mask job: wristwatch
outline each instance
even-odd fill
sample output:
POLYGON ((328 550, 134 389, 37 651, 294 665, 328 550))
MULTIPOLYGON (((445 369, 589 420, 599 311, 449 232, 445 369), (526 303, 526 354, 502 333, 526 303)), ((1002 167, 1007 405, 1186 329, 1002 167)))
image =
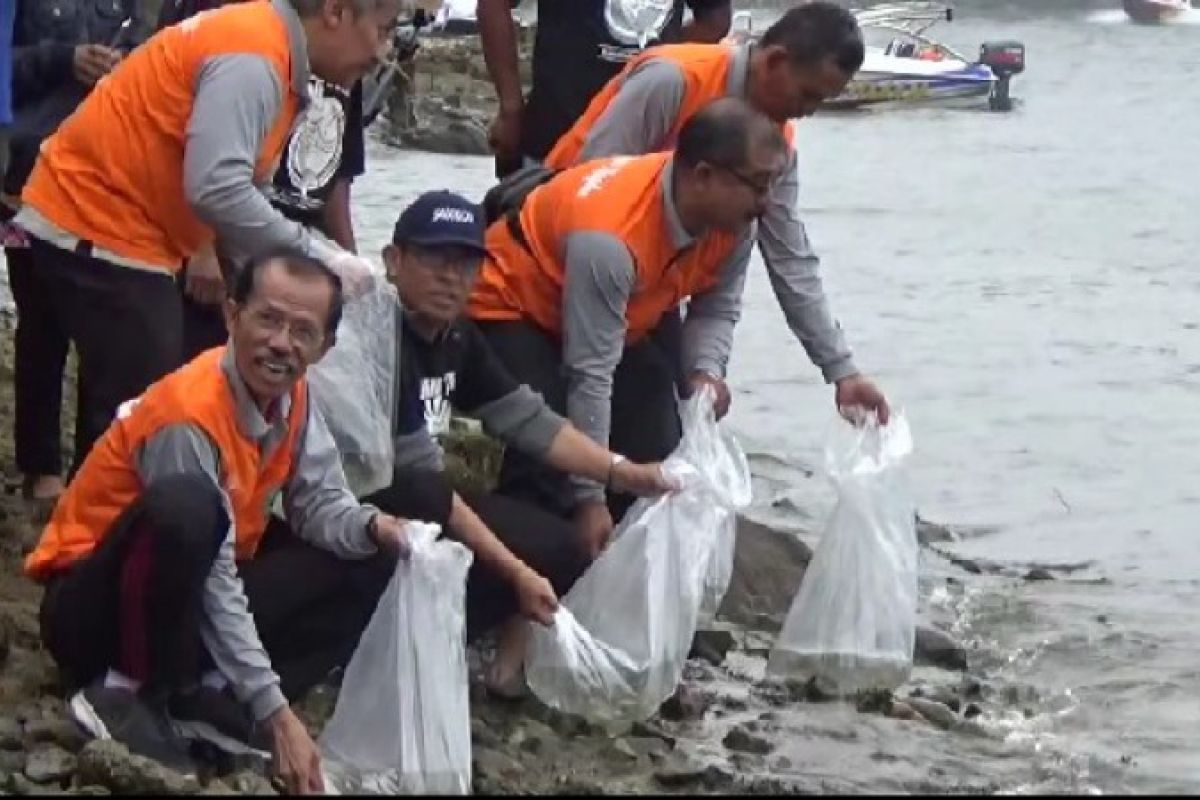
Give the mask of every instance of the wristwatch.
POLYGON ((611 458, 605 484, 606 489, 612 489, 612 480, 615 469, 618 465, 627 461, 625 456, 618 454, 613 454, 611 458))

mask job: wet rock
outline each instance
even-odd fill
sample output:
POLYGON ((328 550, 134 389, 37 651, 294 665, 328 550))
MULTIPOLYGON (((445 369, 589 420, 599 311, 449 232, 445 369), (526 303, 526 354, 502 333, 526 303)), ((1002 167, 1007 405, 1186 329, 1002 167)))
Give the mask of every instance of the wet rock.
POLYGON ((902 701, 893 701, 886 715, 891 718, 909 721, 924 721, 924 718, 910 705, 902 701))
POLYGON ((722 742, 726 748, 738 752, 756 755, 766 755, 773 751, 775 747, 773 743, 764 737, 751 732, 744 726, 736 726, 727 733, 722 742))
POLYGON ((638 760, 638 753, 632 747, 629 741, 623 738, 618 738, 612 741, 612 749, 618 754, 632 760, 638 760))
POLYGON ((47 718, 39 720, 33 720, 26 724, 24 733, 27 740, 33 743, 51 743, 56 744, 71 752, 78 752, 86 744, 87 739, 72 721, 60 718, 47 718))
POLYGON ((223 781, 236 793, 260 796, 270 796, 278 794, 268 779, 262 775, 251 772, 241 772, 223 781))
POLYGON ((941 728, 948 729, 955 726, 959 721, 957 714, 944 704, 935 701, 917 697, 909 697, 906 702, 924 718, 941 728))
POLYGON ((950 635, 930 626, 918 625, 915 632, 914 659, 917 663, 930 665, 953 671, 965 671, 968 667, 968 659, 965 647, 950 635))
POLYGON ((93 796, 109 796, 113 793, 105 787, 92 785, 73 789, 71 793, 76 795, 93 796))
POLYGON ((649 759, 653 761, 661 761, 668 755, 673 745, 669 745, 662 739, 655 737, 632 737, 627 740, 623 740, 636 757, 649 759))
POLYGON ((22 750, 7 750, 5 751, 0 751, 0 774, 24 773, 27 756, 26 752, 22 750))
POLYGON ((500 751, 489 748, 476 748, 473 753, 473 771, 480 776, 507 777, 520 771, 522 766, 514 759, 500 751))
POLYGON ((683 789, 697 786, 712 790, 719 790, 727 788, 733 784, 734 778, 731 773, 715 765, 703 767, 688 765, 670 767, 655 772, 654 778, 662 787, 672 789, 683 789))
POLYGON ((681 684, 674 693, 659 709, 660 716, 664 719, 674 721, 689 721, 701 719, 711 704, 711 698, 705 694, 685 684, 681 684))
POLYGON ((23 747, 24 741, 24 733, 20 724, 15 720, 6 717, 0 719, 0 749, 5 750, 17 750, 23 747))
POLYGON ((1048 569, 1037 567, 1026 573, 1023 579, 1030 582, 1041 581, 1050 581, 1055 580, 1055 577, 1048 569))
POLYGON ((78 775, 80 785, 99 785, 121 794, 191 794, 198 792, 199 786, 195 777, 180 775, 147 758, 132 754, 122 744, 109 740, 89 742, 80 753, 78 759, 78 775))
POLYGON ((963 713, 964 717, 969 720, 977 717, 983 714, 981 707, 974 703, 970 703, 966 707, 963 713))
POLYGON ((643 723, 640 722, 633 725, 631 731, 632 736, 644 739, 656 739, 662 742, 668 750, 674 749, 677 743, 676 737, 672 736, 657 726, 649 722, 643 723))
POLYGON ((734 647, 735 641, 734 634, 728 630, 698 630, 694 636, 688 658, 700 658, 715 666, 720 666, 724 661, 728 651, 734 647))
POLYGON ((950 527, 925 520, 918 515, 916 519, 916 532, 919 543, 924 546, 933 543, 944 543, 957 541, 957 538, 950 527))
POLYGON ((62 781, 70 777, 74 772, 76 767, 76 757, 57 745, 47 745, 40 747, 29 754, 24 770, 25 776, 32 782, 38 784, 45 784, 62 781))
POLYGON ((811 549, 796 535, 780 531, 744 518, 739 518, 733 571, 729 586, 718 612, 718 617, 741 625, 775 631, 779 629, 799 586, 812 555, 811 549))

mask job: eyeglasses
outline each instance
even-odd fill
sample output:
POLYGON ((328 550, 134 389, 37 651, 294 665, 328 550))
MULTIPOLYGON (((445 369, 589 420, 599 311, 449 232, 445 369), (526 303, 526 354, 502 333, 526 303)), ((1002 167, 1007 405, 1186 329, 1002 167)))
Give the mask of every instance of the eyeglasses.
POLYGON ((289 320, 281 313, 269 307, 257 307, 246 311, 247 315, 250 321, 258 328, 273 335, 285 330, 291 343, 302 350, 309 351, 315 350, 324 340, 325 336, 322 330, 306 322, 289 320))
POLYGON ((771 175, 764 180, 760 177, 748 175, 740 170, 720 164, 713 164, 714 167, 730 175, 749 189, 757 196, 767 195, 771 192, 778 178, 778 175, 771 175))

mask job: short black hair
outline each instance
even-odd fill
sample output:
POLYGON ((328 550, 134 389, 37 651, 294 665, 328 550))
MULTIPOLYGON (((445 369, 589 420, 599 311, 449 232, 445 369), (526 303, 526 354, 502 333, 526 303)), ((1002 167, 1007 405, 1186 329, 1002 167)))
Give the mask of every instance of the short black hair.
POLYGON ((862 32, 853 14, 841 6, 827 0, 811 0, 789 10, 764 32, 758 43, 763 47, 781 45, 793 63, 800 67, 812 67, 831 59, 844 74, 851 75, 861 67, 865 52, 862 32))
POLYGON ((272 251, 251 261, 238 272, 231 295, 232 301, 243 306, 253 295, 257 280, 257 275, 270 263, 280 263, 287 273, 294 276, 313 277, 322 277, 330 284, 332 295, 326 326, 326 333, 331 334, 335 333, 341 321, 344 300, 342 282, 339 276, 321 261, 293 249, 283 249, 272 251))
POLYGON ((693 168, 702 162, 731 169, 745 165, 753 149, 762 146, 785 151, 787 144, 780 126, 741 98, 728 96, 707 103, 683 125, 677 141, 675 157, 684 167, 693 168))

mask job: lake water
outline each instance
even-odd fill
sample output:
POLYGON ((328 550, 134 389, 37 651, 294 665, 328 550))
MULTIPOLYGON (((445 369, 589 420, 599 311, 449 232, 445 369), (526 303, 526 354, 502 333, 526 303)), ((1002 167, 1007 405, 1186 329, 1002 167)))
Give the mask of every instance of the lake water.
MULTIPOLYGON (((1029 711, 989 721, 1010 734, 1002 755, 945 735, 913 749, 913 765, 952 779, 984 772, 1012 791, 1200 790, 1200 537, 1200 274, 1196 269, 1200 199, 1200 25, 1148 27, 1127 24, 1119 10, 1030 2, 994 10, 967 8, 941 35, 970 54, 982 40, 1016 38, 1028 45, 1028 71, 1013 82, 1021 104, 1012 114, 924 109, 819 116, 801 125, 802 211, 823 260, 826 286, 863 367, 909 415, 918 446, 912 477, 921 514, 962 531, 954 553, 999 562, 1018 575, 1031 563, 1084 566, 1045 583, 998 575, 971 577, 961 586, 926 581, 926 602, 975 647, 975 669, 1026 698, 1029 711)), ((833 495, 823 480, 807 478, 833 416, 832 395, 786 328, 760 264, 752 272, 730 376, 735 395, 731 421, 755 460, 762 514, 785 523, 792 507, 811 519, 793 519, 814 540, 833 495)), ((478 197, 489 186, 491 161, 373 148, 370 172, 356 188, 356 217, 368 251, 381 247, 399 208, 423 189, 448 187, 478 197)))

